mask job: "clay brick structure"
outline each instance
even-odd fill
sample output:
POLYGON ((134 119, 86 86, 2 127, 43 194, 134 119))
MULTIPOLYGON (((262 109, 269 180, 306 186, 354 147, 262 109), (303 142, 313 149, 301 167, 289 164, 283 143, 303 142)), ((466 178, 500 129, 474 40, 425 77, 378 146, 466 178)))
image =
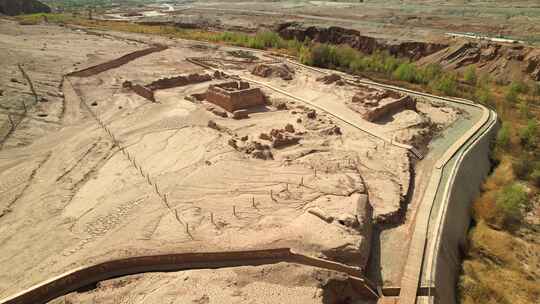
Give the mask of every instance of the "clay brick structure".
POLYGON ((230 112, 233 112, 237 110, 250 108, 255 106, 264 105, 265 101, 265 98, 262 92, 259 88, 250 88, 249 83, 240 81, 233 81, 214 85, 209 87, 206 93, 206 99, 210 102, 219 106, 230 112))
POLYGON ((373 122, 376 122, 384 117, 403 110, 411 110, 416 111, 416 100, 410 96, 393 91, 376 89, 367 87, 366 88, 354 95, 348 105, 350 107, 361 114, 363 119, 373 122))
POLYGON ((213 79, 209 74, 191 74, 187 76, 180 76, 168 78, 163 78, 153 82, 146 86, 149 89, 153 91, 161 89, 165 89, 182 86, 209 81, 213 79))
POLYGON ((192 74, 185 76, 181 76, 166 78, 159 79, 149 84, 144 86, 140 85, 134 85, 129 81, 125 81, 122 87, 130 89, 134 92, 140 96, 149 100, 155 103, 154 91, 162 89, 166 89, 193 84, 204 82, 212 80, 212 76, 207 74, 192 74))
POLYGON ((153 102, 155 102, 154 92, 146 87, 141 85, 135 85, 131 87, 132 91, 144 98, 153 102))

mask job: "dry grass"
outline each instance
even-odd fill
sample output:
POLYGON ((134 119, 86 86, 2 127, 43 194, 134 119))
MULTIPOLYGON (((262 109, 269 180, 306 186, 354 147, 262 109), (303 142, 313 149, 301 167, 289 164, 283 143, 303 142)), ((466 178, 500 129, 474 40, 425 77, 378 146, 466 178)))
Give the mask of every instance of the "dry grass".
POLYGON ((476 221, 481 221, 483 220, 494 223, 498 222, 499 215, 495 205, 497 191, 501 189, 505 186, 512 183, 515 179, 512 168, 511 157, 504 157, 501 161, 500 165, 496 168, 492 174, 488 177, 483 186, 482 193, 473 204, 473 215, 476 221))
POLYGON ((506 303, 519 304, 540 303, 540 255, 540 245, 526 242, 505 232, 494 230, 482 221, 472 231, 470 237, 471 241, 470 256, 463 264, 463 273, 460 279, 459 287, 462 303, 469 304, 494 303, 506 303))

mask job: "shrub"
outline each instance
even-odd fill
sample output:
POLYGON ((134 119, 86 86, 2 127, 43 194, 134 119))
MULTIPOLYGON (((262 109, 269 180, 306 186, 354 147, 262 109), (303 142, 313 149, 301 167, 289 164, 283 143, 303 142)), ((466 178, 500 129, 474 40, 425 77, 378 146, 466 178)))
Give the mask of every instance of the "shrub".
POLYGON ((308 46, 302 46, 299 51, 299 60, 302 64, 309 65, 313 65, 313 59, 312 55, 311 50, 308 46))
POLYGON ((514 183, 506 186, 497 193, 496 200, 496 206, 498 213, 502 220, 502 224, 507 227, 517 223, 520 223, 523 217, 523 209, 527 206, 528 202, 528 197, 526 192, 522 186, 516 183, 514 183))
POLYGON ((525 148, 533 149, 537 146, 538 142, 538 122, 534 119, 529 119, 526 126, 520 130, 519 135, 521 143, 525 148))
POLYGON ((400 64, 394 72, 393 75, 396 79, 409 82, 414 83, 417 81, 418 72, 415 65, 411 63, 407 62, 400 64))
POLYGON ((464 81, 469 84, 472 85, 476 85, 477 81, 477 79, 476 68, 472 65, 471 65, 465 70, 464 77, 464 81))
POLYGON ((420 69, 419 73, 418 82, 423 84, 427 84, 439 78, 443 71, 442 72, 442 68, 439 64, 433 63, 431 63, 424 67, 424 68, 420 69))
POLYGON ((453 95, 456 93, 457 87, 457 78, 455 74, 444 74, 444 75, 434 82, 433 87, 437 90, 447 95, 453 95))
POLYGON ((312 65, 319 67, 327 68, 331 68, 335 67, 335 63, 337 62, 335 49, 336 48, 327 44, 318 44, 313 46, 311 50, 312 65))
POLYGON ((512 162, 512 168, 515 174, 519 179, 523 180, 527 180, 533 166, 533 162, 528 154, 529 153, 523 152, 519 157, 512 162))
POLYGON ((524 100, 524 101, 519 102, 518 107, 519 112, 521 117, 527 119, 530 117, 530 108, 528 102, 524 100))
POLYGON ((509 103, 513 104, 517 102, 519 93, 514 89, 511 88, 513 87, 509 87, 505 95, 505 100, 509 103))
POLYGON ((336 66, 344 68, 349 69, 351 64, 358 56, 358 51, 348 46, 340 46, 336 48, 335 53, 335 61, 336 66))
POLYGON ((540 187, 540 166, 537 166, 530 175, 530 180, 536 187, 540 187))
POLYGON ((486 87, 477 87, 476 91, 475 92, 475 99, 478 103, 486 105, 490 105, 493 104, 493 96, 491 92, 489 87, 485 86, 486 87))
POLYGON ((498 131, 496 139, 496 147, 499 149, 505 150, 509 148, 510 144, 510 140, 511 134, 510 126, 506 121, 502 126, 500 130, 498 131))
POLYGON ((528 85, 524 82, 520 80, 518 81, 512 81, 509 88, 510 90, 514 91, 519 94, 527 93, 529 89, 528 85))

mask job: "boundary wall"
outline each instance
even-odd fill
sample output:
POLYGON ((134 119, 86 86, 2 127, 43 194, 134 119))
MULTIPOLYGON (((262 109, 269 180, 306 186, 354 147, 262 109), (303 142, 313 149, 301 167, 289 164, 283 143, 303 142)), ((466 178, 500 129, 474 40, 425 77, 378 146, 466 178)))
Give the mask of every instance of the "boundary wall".
POLYGON ((82 77, 89 77, 111 69, 117 68, 130 62, 141 57, 148 55, 155 52, 159 52, 169 48, 164 45, 155 45, 151 47, 141 50, 135 51, 115 59, 96 65, 86 68, 82 70, 75 71, 68 74, 65 76, 82 77))
POLYGON ((376 289, 372 283, 363 278, 360 269, 335 262, 307 256, 295 253, 288 248, 221 252, 193 253, 169 254, 125 258, 113 260, 75 269, 33 286, 15 295, 0 301, 1 304, 33 304, 44 303, 61 296, 101 281, 121 276, 149 272, 155 272, 176 271, 190 269, 213 269, 229 267, 265 265, 286 262, 316 267, 339 272, 346 273, 362 293, 369 295, 374 299, 378 298, 376 289))

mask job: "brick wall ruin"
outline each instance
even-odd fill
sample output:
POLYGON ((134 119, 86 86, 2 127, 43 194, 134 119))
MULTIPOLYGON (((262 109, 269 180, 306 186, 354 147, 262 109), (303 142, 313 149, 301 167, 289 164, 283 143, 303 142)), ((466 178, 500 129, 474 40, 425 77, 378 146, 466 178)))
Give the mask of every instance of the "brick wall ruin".
POLYGON ((187 76, 180 76, 168 78, 163 78, 153 82, 146 86, 149 89, 153 91, 160 89, 167 89, 175 87, 183 86, 191 84, 199 83, 212 80, 211 76, 207 74, 191 74, 187 76))
POLYGON ((348 106, 361 114, 363 119, 373 122, 380 120, 384 117, 403 110, 416 110, 416 100, 410 96, 389 90, 382 90, 369 87, 366 87, 359 91, 352 97, 351 102, 348 102, 348 106))
POLYGON ((249 83, 238 81, 234 81, 210 86, 206 94, 206 100, 219 106, 230 112, 233 112, 237 110, 250 108, 255 106, 264 105, 265 101, 264 96, 259 88, 250 88, 249 83))
POLYGON ((167 271, 178 271, 188 269, 223 268, 228 267, 265 265, 283 262, 295 263, 340 272, 348 275, 357 281, 360 291, 366 293, 375 300, 377 297, 375 285, 365 278, 358 268, 330 261, 293 252, 290 248, 219 252, 185 253, 148 256, 139 256, 117 259, 75 269, 58 276, 51 280, 33 286, 24 291, 4 300, 4 304, 44 303, 88 285, 112 278, 122 276, 146 272, 167 271))
POLYGON ((144 98, 153 102, 155 102, 154 92, 146 87, 141 85, 135 85, 131 87, 132 91, 144 98))
POLYGON ((140 96, 153 102, 155 102, 154 91, 162 89, 167 89, 182 86, 204 82, 213 80, 211 75, 205 74, 192 74, 185 76, 181 76, 166 78, 159 79, 147 85, 131 85, 131 82, 128 81, 124 82, 124 88, 131 88, 131 90, 140 96))
POLYGON ((111 69, 119 67, 129 62, 152 53, 162 51, 168 48, 167 46, 163 45, 156 45, 149 48, 133 52, 125 55, 116 59, 105 62, 88 68, 70 73, 65 76, 83 77, 87 77, 92 76, 111 69))
POLYGON ((404 97, 386 102, 372 108, 367 111, 362 115, 364 119, 373 122, 393 113, 398 112, 404 110, 416 110, 416 100, 409 96, 404 96, 404 97))

